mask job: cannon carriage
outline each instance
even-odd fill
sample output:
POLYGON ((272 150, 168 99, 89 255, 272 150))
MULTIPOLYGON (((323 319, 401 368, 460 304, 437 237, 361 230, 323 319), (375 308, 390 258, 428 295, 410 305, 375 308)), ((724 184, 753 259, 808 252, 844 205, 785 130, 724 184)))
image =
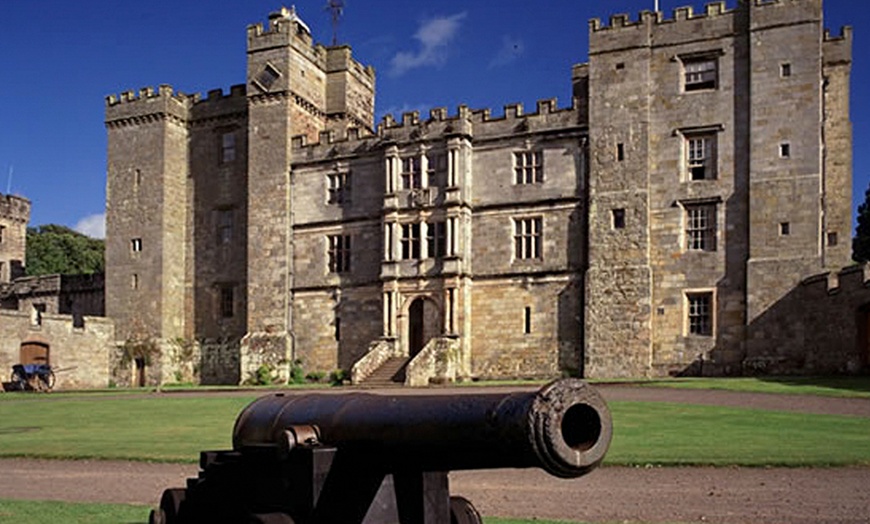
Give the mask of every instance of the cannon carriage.
POLYGON ((199 476, 188 480, 186 488, 167 489, 150 517, 150 524, 181 524, 199 522, 228 522, 294 524, 481 524, 481 518, 471 503, 462 497, 450 497, 448 473, 453 470, 538 467, 562 479, 583 476, 601 463, 610 443, 612 426, 608 408, 598 393, 585 382, 571 379, 554 382, 535 392, 446 394, 417 394, 325 393, 298 395, 278 393, 257 399, 240 413, 233 429, 233 450, 201 452, 199 476))

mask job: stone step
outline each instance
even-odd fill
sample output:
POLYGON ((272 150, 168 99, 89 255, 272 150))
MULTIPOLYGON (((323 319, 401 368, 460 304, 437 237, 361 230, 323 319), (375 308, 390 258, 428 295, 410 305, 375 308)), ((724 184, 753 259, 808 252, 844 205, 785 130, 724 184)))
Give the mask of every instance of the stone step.
POLYGON ((405 368, 410 360, 408 357, 391 357, 368 377, 362 383, 362 385, 369 386, 393 386, 403 384, 405 379, 405 368))

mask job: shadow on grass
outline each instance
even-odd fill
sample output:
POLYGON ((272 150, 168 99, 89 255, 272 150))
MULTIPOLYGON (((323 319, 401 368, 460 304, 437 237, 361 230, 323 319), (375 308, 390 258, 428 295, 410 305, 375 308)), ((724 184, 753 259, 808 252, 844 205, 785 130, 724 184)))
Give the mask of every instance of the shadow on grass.
POLYGON ((840 376, 818 377, 798 377, 777 376, 773 377, 755 377, 760 381, 785 386, 827 388, 825 389, 840 390, 846 392, 850 392, 870 394, 870 376, 840 376))

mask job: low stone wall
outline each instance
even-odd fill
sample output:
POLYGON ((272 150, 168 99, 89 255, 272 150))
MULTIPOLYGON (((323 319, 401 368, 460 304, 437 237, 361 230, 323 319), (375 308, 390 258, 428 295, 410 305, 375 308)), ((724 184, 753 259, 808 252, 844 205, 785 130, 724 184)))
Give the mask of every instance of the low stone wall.
POLYGON ((426 345, 407 366, 405 385, 418 387, 427 386, 431 383, 442 383, 453 382, 457 379, 461 363, 461 349, 458 338, 452 337, 437 337, 430 340, 426 345))
POLYGON ((200 342, 200 367, 199 374, 201 384, 208 385, 235 385, 241 383, 240 363, 241 351, 241 341, 237 339, 222 340, 218 339, 208 339, 200 342))
POLYGON ((289 333, 249 333, 241 340, 240 359, 239 365, 240 377, 239 382, 243 384, 256 379, 259 369, 265 365, 270 371, 274 383, 288 383, 292 351, 292 343, 289 333))
POLYGON ((805 375, 854 374, 870 371, 870 265, 848 267, 838 272, 819 274, 804 281, 752 322, 749 326, 744 370, 744 374, 769 375, 798 374, 805 375))
POLYGON ((396 352, 394 341, 381 339, 371 343, 368 350, 365 355, 352 366, 351 371, 351 380, 352 384, 358 384, 363 381, 384 364, 390 357, 395 356, 396 352))
POLYGON ((110 383, 110 353, 114 345, 114 324, 110 320, 99 317, 84 317, 83 327, 76 327, 70 315, 43 314, 39 323, 35 322, 30 313, 2 310, 0 314, 0 369, 4 382, 11 372, 11 367, 20 362, 22 342, 33 341, 49 346, 49 363, 55 371, 56 379, 55 389, 106 388, 110 383))

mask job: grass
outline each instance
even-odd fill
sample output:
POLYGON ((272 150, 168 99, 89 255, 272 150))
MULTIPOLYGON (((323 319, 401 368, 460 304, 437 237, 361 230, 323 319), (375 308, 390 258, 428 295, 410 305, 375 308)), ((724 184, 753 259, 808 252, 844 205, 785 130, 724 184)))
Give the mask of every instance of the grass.
POLYGON ((847 398, 870 398, 870 377, 842 376, 840 377, 752 377, 730 378, 687 378, 656 380, 656 379, 632 384, 648 387, 663 387, 685 389, 706 389, 758 393, 801 395, 810 395, 847 398))
MULTIPOLYGON (((230 448, 233 423, 240 410, 258 395, 236 396, 145 395, 88 398, 80 395, 39 395, 9 394, 0 404, 0 456, 78 459, 84 458, 184 462, 196 462, 201 450, 230 448)), ((665 466, 714 465, 818 467, 870 464, 870 418, 809 414, 669 403, 613 402, 614 438, 605 465, 658 465, 665 466)))
POLYGON ((870 418, 826 415, 813 415, 800 413, 667 403, 615 402, 610 405, 614 422, 614 439, 604 464, 613 465, 640 465, 685 466, 695 465, 764 467, 769 466, 804 467, 822 467, 870 464, 870 418))
POLYGON ((141 524, 147 522, 150 508, 142 506, 111 504, 77 503, 38 501, 0 500, 0 522, 14 522, 18 524, 54 524, 58 523, 81 524, 110 524, 129 523, 141 524))
POLYGON ((225 449, 231 447, 231 431, 236 415, 257 396, 226 397, 153 396, 86 398, 76 395, 68 397, 60 395, 19 395, 20 401, 0 401, 0 456, 19 456, 49 458, 140 460, 194 462, 198 460, 200 450, 225 449))
MULTIPOLYGON (((55 524, 61 522, 68 524, 117 524, 121 523, 138 524, 144 524, 148 519, 149 507, 130 505, 32 501, 0 500, 0 522, 14 522, 18 524, 55 524)), ((573 524, 563 521, 493 518, 487 518, 483 519, 485 524, 573 524)))

